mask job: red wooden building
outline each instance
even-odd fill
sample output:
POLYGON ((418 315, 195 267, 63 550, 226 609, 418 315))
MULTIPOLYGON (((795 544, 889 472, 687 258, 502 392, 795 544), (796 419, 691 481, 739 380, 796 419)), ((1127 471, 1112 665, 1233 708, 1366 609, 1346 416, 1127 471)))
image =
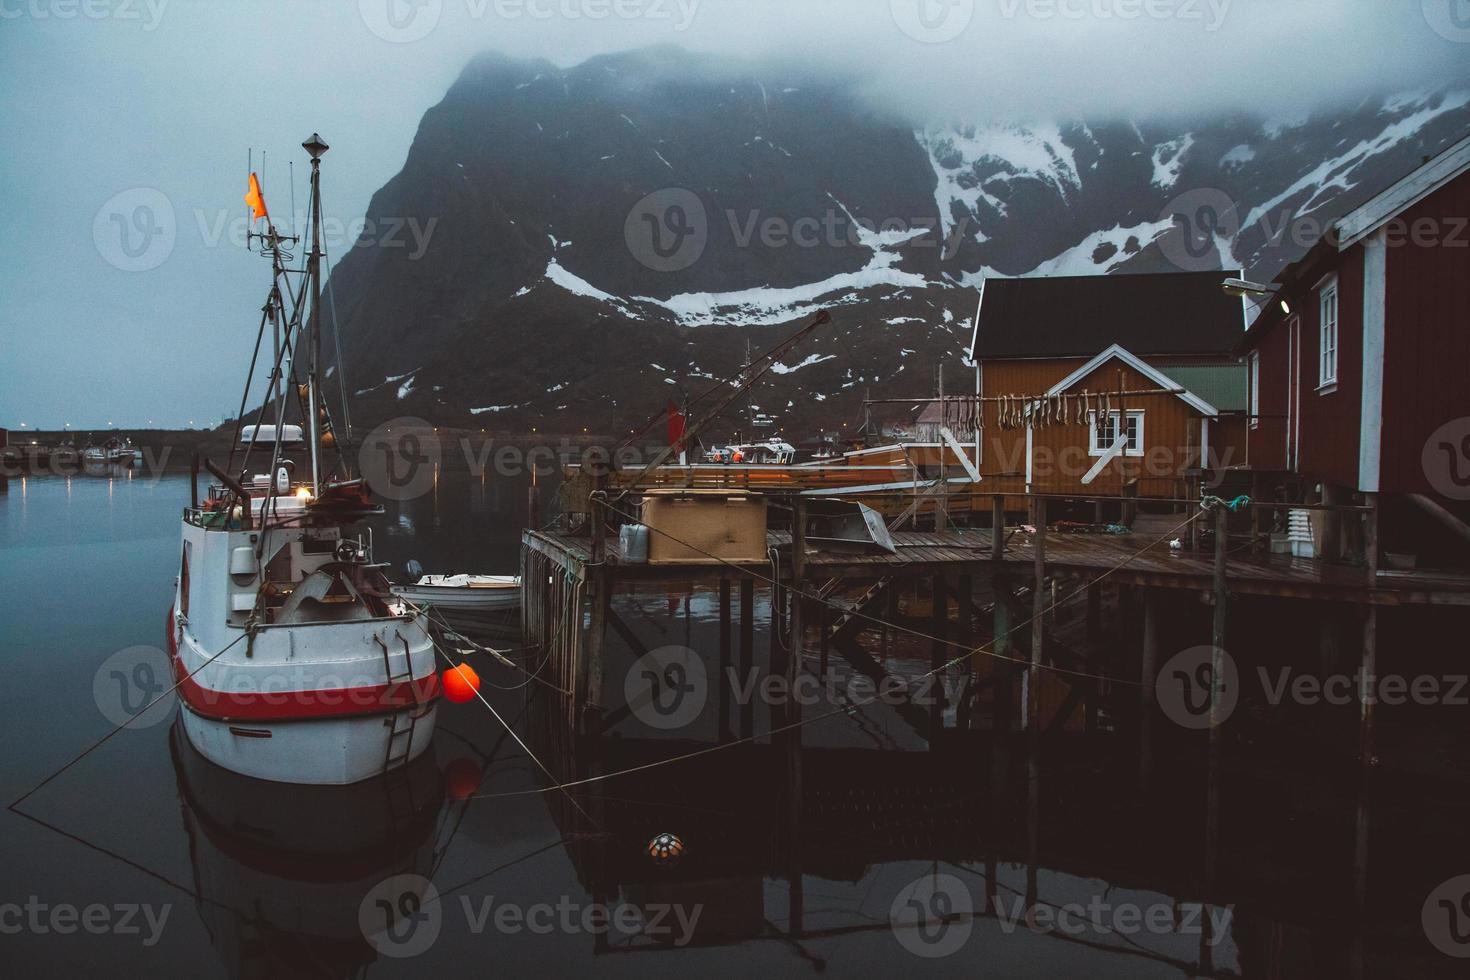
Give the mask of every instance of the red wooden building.
POLYGON ((1005 404, 985 402, 979 466, 983 487, 1019 492, 1182 498, 1198 471, 1245 464, 1245 371, 1238 347, 1246 322, 1242 303, 1221 290, 1219 273, 994 279, 986 281, 971 348, 979 369, 978 387, 985 398, 1010 397, 1022 402, 1022 411, 1004 421, 1005 404), (1032 409, 1061 398, 1061 411, 1038 412, 1044 424, 1033 424, 1032 409))
POLYGON ((1352 493, 1398 494, 1452 529, 1446 510, 1464 517, 1470 496, 1470 141, 1468 137, 1341 219, 1326 237, 1280 275, 1280 289, 1255 319, 1243 342, 1251 381, 1249 457, 1253 469, 1293 474, 1320 488, 1322 497, 1340 500, 1352 493))

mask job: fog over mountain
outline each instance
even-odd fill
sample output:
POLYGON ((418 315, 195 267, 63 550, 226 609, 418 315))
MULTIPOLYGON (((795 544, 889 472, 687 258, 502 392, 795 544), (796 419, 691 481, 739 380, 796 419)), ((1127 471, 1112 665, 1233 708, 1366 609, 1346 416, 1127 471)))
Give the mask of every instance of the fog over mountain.
MULTIPOLYGON (((38 426, 210 422, 233 410, 266 279, 263 263, 243 251, 240 194, 251 147, 275 214, 291 213, 290 159, 301 165, 300 140, 317 130, 329 141, 326 200, 343 304, 367 302, 351 283, 366 259, 346 256, 370 217, 404 218, 405 257, 427 243, 421 271, 384 271, 427 292, 372 300, 432 310, 422 339, 492 317, 491 308, 561 270, 619 300, 652 342, 720 324, 779 332, 757 296, 737 314, 702 312, 692 293, 806 288, 841 275, 943 290, 960 317, 960 288, 981 273, 1058 272, 1096 255, 1096 271, 1126 271, 1155 261, 1161 207, 1190 189, 1223 191, 1246 209, 1316 204, 1367 189, 1463 124, 1453 93, 1470 86, 1469 32, 1452 0, 1384 4, 1328 0, 728 0, 374 0, 329 4, 155 2, 11 5, 0 27, 0 53, 10 70, 0 120, 7 137, 0 162, 7 192, 0 243, 12 282, 0 296, 0 329, 13 369, 0 389, 0 424, 38 426), (706 255, 689 268, 656 274, 630 256, 621 227, 639 198, 665 187, 690 189, 714 217, 706 255), (752 214, 814 219, 843 247, 774 248, 744 222, 752 214), (936 222, 945 247, 860 239, 843 230, 865 218, 936 222), (427 290, 423 276, 477 273, 427 290), (566 136, 531 137, 531 120, 566 136), (154 370, 157 350, 170 350, 169 371, 154 370), (644 131, 615 126, 625 113, 644 131), (507 145, 476 142, 492 132, 507 145)), ((386 347, 381 355, 354 348, 367 385, 421 367, 439 351, 386 347)), ((1231 246, 1239 262, 1270 265, 1287 254, 1247 226, 1231 246)), ((699 334, 701 369, 723 363, 745 340, 699 334)), ((388 328, 358 310, 342 332, 386 339, 388 328)), ((467 393, 447 402, 455 413, 505 402, 467 393)))
POLYGON ((1336 217, 1470 130, 1470 88, 1399 93, 1289 118, 1234 112, 1199 115, 1188 122, 1066 119, 915 124, 892 106, 778 62, 719 60, 664 45, 595 58, 565 71, 548 62, 488 53, 473 59, 442 101, 426 112, 404 168, 375 195, 368 214, 379 228, 411 220, 433 232, 420 247, 366 238, 338 265, 333 283, 350 381, 366 419, 416 415, 449 424, 513 430, 624 430, 658 408, 677 382, 692 392, 736 370, 748 343, 764 351, 821 308, 836 319, 760 385, 758 403, 796 434, 858 422, 864 393, 928 395, 940 361, 959 369, 980 282, 990 276, 1111 274, 1241 268, 1265 280, 1306 249, 1336 217))

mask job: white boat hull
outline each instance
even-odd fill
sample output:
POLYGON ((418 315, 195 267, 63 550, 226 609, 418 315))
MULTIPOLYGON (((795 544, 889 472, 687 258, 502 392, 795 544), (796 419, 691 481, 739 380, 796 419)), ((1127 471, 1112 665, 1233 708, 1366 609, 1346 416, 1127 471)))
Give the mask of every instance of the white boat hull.
POLYGON ((206 718, 183 705, 182 718, 188 740, 207 760, 239 774, 278 782, 337 785, 356 783, 383 774, 393 725, 403 729, 414 721, 405 765, 420 756, 431 745, 436 719, 437 703, 386 714, 292 721, 236 722, 206 718))

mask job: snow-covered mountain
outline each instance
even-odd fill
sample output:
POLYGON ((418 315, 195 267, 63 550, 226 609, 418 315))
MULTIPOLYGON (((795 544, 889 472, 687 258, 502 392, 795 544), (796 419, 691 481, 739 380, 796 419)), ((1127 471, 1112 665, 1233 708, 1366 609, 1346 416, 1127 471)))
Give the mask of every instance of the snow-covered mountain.
POLYGON ((572 69, 490 55, 474 59, 440 104, 427 111, 402 171, 375 195, 368 216, 373 227, 411 219, 433 230, 422 253, 361 241, 334 270, 333 285, 352 384, 367 416, 421 415, 447 424, 544 431, 624 431, 668 398, 667 377, 695 390, 734 371, 749 345, 764 351, 820 307, 835 320, 762 384, 757 398, 795 433, 860 419, 863 393, 927 394, 940 361, 958 366, 982 277, 1241 268, 1264 280, 1302 252, 1337 217, 1470 129, 1470 90, 1400 94, 1286 120, 1234 117, 1176 121, 915 125, 861 101, 844 82, 797 76, 767 65, 700 59, 673 47, 596 58, 572 69))

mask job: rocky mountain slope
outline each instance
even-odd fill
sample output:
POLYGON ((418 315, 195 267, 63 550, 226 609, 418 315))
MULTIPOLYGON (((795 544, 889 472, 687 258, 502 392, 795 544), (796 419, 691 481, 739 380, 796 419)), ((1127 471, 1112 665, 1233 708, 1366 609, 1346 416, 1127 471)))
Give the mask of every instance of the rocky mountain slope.
POLYGON ((374 228, 409 219, 430 232, 419 250, 363 240, 332 273, 349 379, 363 418, 420 415, 440 423, 502 430, 616 433, 634 425, 676 391, 669 378, 696 392, 736 370, 748 347, 770 348, 819 307, 831 310, 835 320, 761 383, 755 400, 794 436, 859 420, 864 392, 904 395, 930 393, 941 361, 958 375, 983 277, 1240 268, 1264 280, 1309 246, 1325 225, 1470 129, 1470 90, 1396 95, 1299 118, 919 126, 863 103, 849 81, 742 62, 712 62, 669 47, 596 58, 571 69, 488 54, 473 60, 441 102, 425 114, 402 171, 373 197, 368 216, 374 228))

